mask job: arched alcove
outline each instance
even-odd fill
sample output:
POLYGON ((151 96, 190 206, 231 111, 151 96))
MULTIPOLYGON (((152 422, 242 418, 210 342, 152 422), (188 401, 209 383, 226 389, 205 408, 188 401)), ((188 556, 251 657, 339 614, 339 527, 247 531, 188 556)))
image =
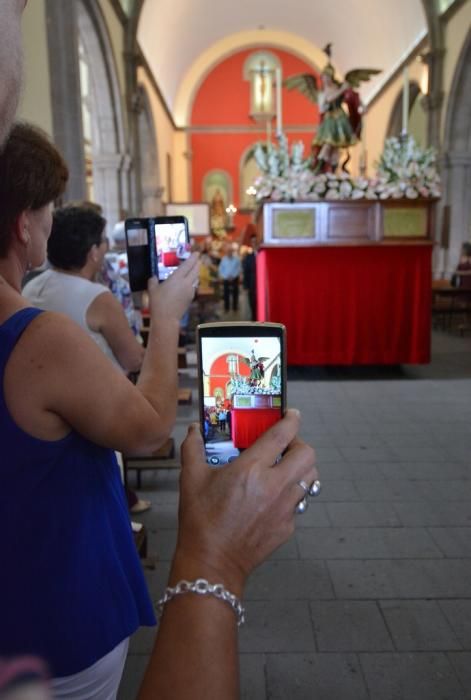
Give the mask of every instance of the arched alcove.
POLYGON ((161 185, 160 179, 159 152, 151 106, 147 92, 141 84, 138 88, 138 97, 139 107, 138 116, 139 156, 141 191, 142 201, 141 212, 143 216, 153 216, 162 214, 162 196, 164 189, 161 185))
MULTIPOLYGON (((392 108, 386 133, 387 138, 400 135, 402 130, 403 95, 402 89, 398 94, 392 108)), ((410 120, 411 115, 415 109, 421 109, 420 102, 421 91, 418 83, 412 80, 409 85, 409 111, 408 115, 410 120)), ((415 136, 416 138, 416 134, 411 134, 415 136)))
POLYGON ((124 155, 125 149, 124 126, 119 87, 114 57, 105 21, 96 3, 89 0, 78 0, 76 5, 78 34, 79 54, 81 65, 80 75, 81 91, 86 106, 82 110, 82 120, 90 142, 87 146, 89 191, 95 201, 102 205, 110 230, 122 217, 122 211, 128 209, 127 190, 126 186, 128 161, 124 155), (85 113, 88 113, 90 122, 87 127, 85 113), (84 79, 86 73, 86 86, 84 79))
POLYGON ((450 205, 449 249, 444 252, 441 267, 446 276, 450 276, 457 264, 463 242, 471 240, 471 199, 469 195, 471 188, 471 29, 465 41, 456 67, 449 99, 445 124, 443 162, 443 190, 442 205, 450 205))

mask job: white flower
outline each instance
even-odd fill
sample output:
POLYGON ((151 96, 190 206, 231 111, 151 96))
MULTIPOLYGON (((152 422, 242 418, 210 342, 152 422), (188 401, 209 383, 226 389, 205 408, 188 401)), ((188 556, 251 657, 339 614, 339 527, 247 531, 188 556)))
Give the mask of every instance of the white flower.
POLYGON ((343 181, 342 181, 339 188, 339 192, 340 196, 344 198, 348 198, 351 195, 353 188, 350 182, 346 180, 345 180, 343 181))
POLYGON ((353 180, 353 182, 355 189, 364 190, 366 190, 368 186, 369 182, 367 178, 362 177, 358 177, 353 180))
POLYGON ((324 194, 326 190, 326 184, 323 182, 319 182, 315 185, 314 190, 314 192, 320 194, 324 194))
POLYGON ((325 198, 327 199, 331 199, 336 200, 340 198, 339 191, 336 189, 329 189, 326 193, 325 198))
POLYGON ((356 188, 352 191, 351 195, 351 199, 354 200, 361 199, 365 197, 365 190, 356 188))
POLYGON ((371 188, 368 188, 365 193, 365 197, 368 199, 372 200, 373 199, 377 199, 377 195, 375 189, 371 188))
POLYGON ((414 199, 418 197, 418 193, 416 189, 412 187, 408 187, 405 192, 406 197, 410 199, 414 199))

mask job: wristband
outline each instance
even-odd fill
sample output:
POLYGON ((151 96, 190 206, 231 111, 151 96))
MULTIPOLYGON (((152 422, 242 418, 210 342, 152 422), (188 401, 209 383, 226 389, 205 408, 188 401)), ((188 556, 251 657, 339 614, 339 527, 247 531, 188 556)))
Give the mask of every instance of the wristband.
POLYGON ((235 613, 237 618, 237 625, 240 626, 245 622, 245 611, 239 599, 225 588, 222 583, 211 584, 205 579, 200 578, 194 581, 181 580, 173 587, 167 587, 162 597, 157 601, 155 605, 158 618, 161 618, 165 604, 177 596, 187 593, 194 593, 200 595, 211 595, 229 604, 235 613))

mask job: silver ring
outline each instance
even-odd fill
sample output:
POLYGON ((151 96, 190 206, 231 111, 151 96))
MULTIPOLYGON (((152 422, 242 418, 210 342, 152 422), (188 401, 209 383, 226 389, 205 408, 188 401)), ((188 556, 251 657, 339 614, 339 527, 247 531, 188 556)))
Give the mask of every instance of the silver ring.
POLYGON ((319 495, 322 489, 321 483, 319 480, 315 480, 308 489, 308 493, 310 497, 315 497, 319 495))
POLYGON ((303 480, 300 481, 296 484, 301 487, 303 490, 305 494, 309 493, 309 487, 307 483, 303 480))
POLYGON ((309 505, 306 497, 304 497, 297 505, 295 509, 295 513, 297 514, 301 514, 305 513, 309 505))

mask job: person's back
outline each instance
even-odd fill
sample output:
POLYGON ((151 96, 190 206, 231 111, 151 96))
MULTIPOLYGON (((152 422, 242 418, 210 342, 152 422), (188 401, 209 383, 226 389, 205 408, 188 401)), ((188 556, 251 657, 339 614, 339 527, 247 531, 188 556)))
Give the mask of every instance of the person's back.
POLYGON ((35 307, 42 309, 66 314, 89 334, 109 359, 118 367, 120 366, 103 334, 92 330, 87 322, 87 311, 94 300, 101 294, 110 292, 104 285, 76 276, 49 269, 26 284, 22 292, 23 296, 29 300, 35 307))

